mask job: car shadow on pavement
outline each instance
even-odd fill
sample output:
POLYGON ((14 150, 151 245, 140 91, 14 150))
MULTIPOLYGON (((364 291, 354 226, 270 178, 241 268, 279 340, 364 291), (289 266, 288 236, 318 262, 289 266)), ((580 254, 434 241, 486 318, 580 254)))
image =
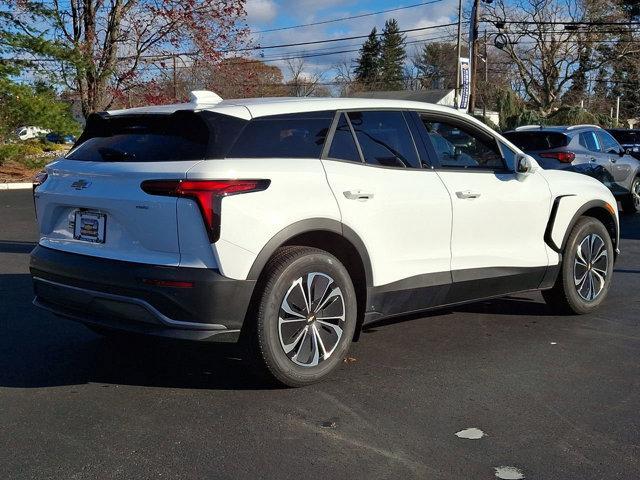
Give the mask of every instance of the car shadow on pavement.
POLYGON ((19 253, 28 254, 35 248, 36 244, 35 242, 22 241, 0 240, 0 253, 19 253))
POLYGON ((544 302, 538 298, 531 298, 516 296, 511 296, 475 302, 455 306, 439 308, 434 310, 384 319, 367 324, 363 329, 363 333, 373 333, 380 327, 417 320, 423 321, 426 318, 443 316, 462 312, 492 315, 519 316, 525 317, 538 316, 553 316, 554 314, 544 302))
POLYGON ((620 219, 621 229, 620 235, 622 239, 635 240, 640 240, 640 214, 620 214, 620 219))
POLYGON ((203 343, 136 337, 121 339, 109 339, 95 334, 82 325, 72 321, 59 318, 32 305, 31 277, 27 274, 0 275, 0 298, 3 310, 0 325, 0 387, 30 388, 97 383, 174 388, 240 390, 278 388, 255 375, 240 358, 242 351, 234 345, 203 343))

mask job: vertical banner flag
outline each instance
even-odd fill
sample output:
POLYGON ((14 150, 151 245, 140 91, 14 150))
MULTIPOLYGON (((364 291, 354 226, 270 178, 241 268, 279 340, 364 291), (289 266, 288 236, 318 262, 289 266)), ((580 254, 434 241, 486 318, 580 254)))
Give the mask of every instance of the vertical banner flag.
POLYGON ((469 58, 459 58, 460 72, 460 97, 458 105, 458 109, 467 112, 469 104, 470 88, 470 63, 469 58))

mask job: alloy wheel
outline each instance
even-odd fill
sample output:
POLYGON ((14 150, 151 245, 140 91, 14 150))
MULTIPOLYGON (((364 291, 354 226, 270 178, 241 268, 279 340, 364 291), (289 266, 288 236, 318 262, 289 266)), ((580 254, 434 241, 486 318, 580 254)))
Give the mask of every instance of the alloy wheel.
POLYGON ((631 194, 636 210, 640 210, 640 179, 635 179, 632 185, 631 190, 631 194))
POLYGON ((317 272, 312 272, 296 279, 286 293, 280 307, 278 322, 278 330, 281 347, 286 355, 293 363, 305 367, 313 367, 326 360, 333 354, 342 337, 345 318, 345 303, 342 291, 333 278, 326 274, 317 272))
POLYGON ((574 281, 577 292, 582 299, 590 302, 595 300, 604 289, 607 277, 609 259, 605 242, 599 235, 592 233, 584 238, 578 245, 575 256, 574 269, 574 281))

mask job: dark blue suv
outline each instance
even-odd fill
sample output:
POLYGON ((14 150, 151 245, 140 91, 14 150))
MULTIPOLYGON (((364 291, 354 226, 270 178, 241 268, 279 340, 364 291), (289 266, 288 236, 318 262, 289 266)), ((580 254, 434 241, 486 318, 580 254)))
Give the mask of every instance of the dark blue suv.
POLYGON ((564 169, 579 172, 596 178, 606 185, 621 203, 624 211, 628 213, 640 212, 640 161, 629 155, 613 136, 605 130, 595 125, 578 125, 574 126, 526 126, 504 133, 504 136, 526 153, 534 157, 544 169, 564 169))

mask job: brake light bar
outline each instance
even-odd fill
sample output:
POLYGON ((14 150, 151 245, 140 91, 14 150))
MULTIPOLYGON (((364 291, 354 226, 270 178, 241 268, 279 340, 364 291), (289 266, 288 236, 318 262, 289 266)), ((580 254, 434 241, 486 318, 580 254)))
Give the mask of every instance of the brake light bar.
POLYGON ((197 203, 202 215, 210 241, 214 244, 220 237, 220 222, 221 200, 226 196, 265 190, 270 185, 270 180, 242 180, 146 180, 141 183, 141 189, 151 195, 157 195, 187 198, 193 199, 197 203))
POLYGON ((540 157, 549 158, 555 159, 563 163, 571 163, 575 158, 575 153, 571 152, 562 151, 558 152, 546 152, 540 153, 540 157))

